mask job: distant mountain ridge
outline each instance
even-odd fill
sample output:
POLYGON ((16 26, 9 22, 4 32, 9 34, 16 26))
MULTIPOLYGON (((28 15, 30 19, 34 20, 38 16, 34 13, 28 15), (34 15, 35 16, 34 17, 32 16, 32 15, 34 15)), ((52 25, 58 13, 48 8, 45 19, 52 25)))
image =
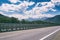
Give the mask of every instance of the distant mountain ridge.
POLYGON ((31 21, 23 19, 21 21, 16 18, 12 17, 8 17, 1 14, 0 15, 0 23, 16 23, 27 24, 52 24, 49 22, 45 22, 37 19, 35 20, 31 18, 30 19, 34 21, 31 21))
POLYGON ((42 20, 40 21, 47 19, 49 17, 45 17, 41 18, 31 18, 25 19, 29 21, 33 21, 42 20))
POLYGON ((21 21, 16 18, 12 17, 8 17, 1 14, 0 15, 0 23, 39 23, 37 24, 46 23, 59 23, 60 25, 60 15, 57 15, 53 17, 49 18, 42 18, 36 19, 30 18, 27 20, 23 19, 25 20, 21 20, 21 21), (33 21, 28 21, 31 20, 33 21))
POLYGON ((47 18, 45 21, 56 23, 59 23, 60 25, 60 15, 57 15, 51 18, 47 18))

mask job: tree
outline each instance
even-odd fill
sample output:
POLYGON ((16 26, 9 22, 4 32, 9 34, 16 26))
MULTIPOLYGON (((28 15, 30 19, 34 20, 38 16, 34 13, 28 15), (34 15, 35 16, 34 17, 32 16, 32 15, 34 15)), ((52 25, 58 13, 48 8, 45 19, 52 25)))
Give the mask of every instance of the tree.
POLYGON ((22 24, 26 23, 24 19, 23 18, 21 22, 22 24))

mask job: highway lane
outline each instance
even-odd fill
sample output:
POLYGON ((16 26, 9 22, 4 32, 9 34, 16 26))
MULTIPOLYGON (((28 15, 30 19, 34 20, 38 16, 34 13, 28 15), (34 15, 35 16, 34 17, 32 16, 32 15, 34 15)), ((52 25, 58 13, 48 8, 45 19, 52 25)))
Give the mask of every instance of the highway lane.
POLYGON ((60 26, 54 26, 56 27, 51 27, 41 28, 28 30, 19 31, 9 32, 4 33, 0 33, 0 40, 39 40, 45 36, 53 32, 58 29, 60 29, 60 26))

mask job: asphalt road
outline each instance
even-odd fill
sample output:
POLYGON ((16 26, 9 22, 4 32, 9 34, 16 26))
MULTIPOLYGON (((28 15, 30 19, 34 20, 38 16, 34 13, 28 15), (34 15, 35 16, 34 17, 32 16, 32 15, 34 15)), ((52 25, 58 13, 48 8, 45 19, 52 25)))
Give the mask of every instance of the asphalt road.
POLYGON ((39 40, 45 36, 53 32, 58 29, 60 29, 60 26, 54 26, 56 27, 51 27, 41 28, 28 30, 18 31, 10 32, 0 33, 0 40, 39 40))

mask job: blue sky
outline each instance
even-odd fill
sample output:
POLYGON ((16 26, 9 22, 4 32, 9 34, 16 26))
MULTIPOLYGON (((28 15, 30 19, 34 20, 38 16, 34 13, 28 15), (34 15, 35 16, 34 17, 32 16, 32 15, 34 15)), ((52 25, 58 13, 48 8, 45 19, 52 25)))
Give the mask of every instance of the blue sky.
POLYGON ((50 17, 52 17, 56 15, 60 15, 60 0, 0 0, 0 14, 10 17, 14 17, 19 19, 19 20, 23 19, 36 18, 50 17))

